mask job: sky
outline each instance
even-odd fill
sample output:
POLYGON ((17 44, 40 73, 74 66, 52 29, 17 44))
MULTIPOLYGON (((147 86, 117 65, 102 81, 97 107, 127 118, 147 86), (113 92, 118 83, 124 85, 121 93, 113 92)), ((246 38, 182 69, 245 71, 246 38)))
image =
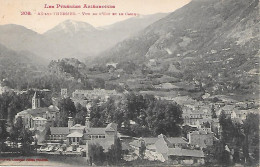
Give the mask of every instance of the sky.
POLYGON ((63 21, 70 19, 73 20, 87 22, 95 27, 99 27, 109 25, 119 21, 121 21, 134 16, 115 16, 101 15, 93 16, 92 13, 99 13, 103 12, 108 13, 135 13, 141 15, 146 15, 158 13, 167 13, 172 12, 190 2, 192 0, 0 0, 0 25, 9 24, 16 24, 24 26, 35 31, 39 33, 43 33, 48 30, 52 28, 63 21), (91 5, 114 5, 116 8, 95 9, 87 8, 72 8, 68 9, 60 8, 56 8, 56 3, 57 4, 66 5, 79 5, 84 6, 84 4, 91 5), (53 16, 54 12, 74 12, 78 15, 68 16, 60 16, 54 15, 53 16), (52 16, 46 16, 38 15, 39 12, 48 13, 52 13, 52 16), (55 8, 44 8, 45 4, 50 5, 55 7, 55 8), (31 12, 31 15, 22 15, 22 12, 31 12), (90 16, 82 15, 82 12, 90 13, 90 16))

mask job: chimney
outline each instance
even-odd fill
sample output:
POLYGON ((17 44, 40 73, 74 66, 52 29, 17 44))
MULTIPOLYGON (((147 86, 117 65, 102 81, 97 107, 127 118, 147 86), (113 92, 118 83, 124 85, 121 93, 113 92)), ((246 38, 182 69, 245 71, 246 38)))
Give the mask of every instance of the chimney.
POLYGON ((90 117, 88 116, 86 116, 85 120, 85 124, 86 128, 90 128, 90 122, 89 121, 90 117))
POLYGON ((72 117, 68 117, 68 128, 71 128, 73 125, 73 121, 72 117))

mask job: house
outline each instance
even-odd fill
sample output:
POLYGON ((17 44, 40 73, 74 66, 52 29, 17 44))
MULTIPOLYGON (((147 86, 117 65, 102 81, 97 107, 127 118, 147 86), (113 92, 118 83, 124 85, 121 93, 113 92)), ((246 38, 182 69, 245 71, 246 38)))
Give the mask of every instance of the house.
POLYGON ((61 141, 61 140, 65 141, 67 138, 68 133, 69 135, 69 128, 67 127, 50 127, 50 129, 49 140, 54 141, 61 141))
POLYGON ((117 93, 115 90, 96 89, 92 90, 76 90, 72 93, 72 97, 75 99, 84 99, 93 100, 97 98, 98 98, 102 101, 106 101, 110 96, 114 96, 118 94, 117 93))
POLYGON ((212 132, 208 132, 201 130, 199 131, 193 131, 188 134, 188 136, 189 144, 193 145, 197 145, 202 148, 206 148, 207 146, 211 146, 213 145, 213 141, 214 135, 212 132))
POLYGON ((34 117, 30 120, 32 121, 31 124, 31 128, 44 127, 45 127, 45 126, 47 123, 47 119, 40 117, 34 117))
POLYGON ((168 161, 174 163, 174 164, 189 165, 201 165, 205 164, 205 158, 204 154, 202 150, 196 150, 177 148, 170 148, 168 151, 167 155, 168 157, 168 161))
POLYGON ((188 111, 190 112, 183 113, 184 123, 186 125, 192 126, 193 127, 197 127, 197 121, 204 119, 203 116, 204 118, 204 113, 199 111, 188 111))
POLYGON ((235 110, 236 110, 235 107, 235 105, 226 105, 224 106, 217 111, 216 114, 218 117, 219 117, 222 111, 224 112, 227 117, 231 117, 232 112, 235 110))
POLYGON ((211 119, 200 119, 196 121, 196 127, 200 130, 207 132, 211 132, 211 125, 213 120, 211 119))
POLYGON ((64 89, 61 89, 61 97, 65 97, 64 98, 68 97, 68 92, 66 88, 62 88, 64 89))
POLYGON ((156 138, 141 138, 137 140, 135 140, 129 143, 131 147, 133 147, 136 151, 138 154, 138 150, 141 148, 141 144, 144 143, 146 147, 146 151, 145 153, 148 157, 149 159, 158 160, 163 162, 167 162, 170 164, 194 164, 192 165, 197 164, 197 165, 204 164, 204 154, 202 150, 195 150, 188 146, 188 144, 183 138, 179 137, 175 137, 165 138, 167 137, 161 134, 156 138))

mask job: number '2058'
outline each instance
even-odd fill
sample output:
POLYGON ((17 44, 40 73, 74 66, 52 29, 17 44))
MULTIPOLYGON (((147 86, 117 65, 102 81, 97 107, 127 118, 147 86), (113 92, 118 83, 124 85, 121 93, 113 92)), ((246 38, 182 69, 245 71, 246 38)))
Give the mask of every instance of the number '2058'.
POLYGON ((31 15, 31 12, 27 11, 21 11, 21 15, 31 15))

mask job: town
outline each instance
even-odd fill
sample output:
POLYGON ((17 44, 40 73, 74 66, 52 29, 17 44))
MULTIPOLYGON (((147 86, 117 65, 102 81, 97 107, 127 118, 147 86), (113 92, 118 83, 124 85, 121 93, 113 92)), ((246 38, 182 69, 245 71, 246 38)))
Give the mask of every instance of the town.
MULTIPOLYGON (((259 103, 252 101, 243 102, 229 101, 223 101, 219 99, 205 99, 203 102, 190 99, 181 101, 179 96, 171 100, 162 100, 155 97, 148 97, 127 92, 121 93, 114 90, 97 89, 89 90, 76 90, 69 96, 67 88, 61 89, 59 97, 54 98, 50 96, 50 90, 30 90, 32 95, 31 102, 31 106, 27 109, 16 113, 13 120, 7 119, 1 119, 1 155, 8 155, 11 153, 26 154, 21 152, 25 150, 34 155, 77 156, 85 158, 87 165, 121 164, 125 164, 136 161, 147 161, 152 164, 183 165, 202 165, 214 163, 219 163, 217 156, 230 164, 256 160, 257 153, 250 153, 246 158, 244 148, 238 148, 240 143, 236 140, 243 140, 244 137, 253 138, 258 136, 243 127, 246 123, 247 128, 257 129, 255 119, 259 120, 259 103), (156 127, 152 123, 148 123, 143 119, 152 119, 152 117, 143 115, 155 109, 166 115, 157 115, 164 123, 156 122, 156 127), (128 111, 118 111, 121 110, 130 110, 115 103, 122 103, 123 99, 128 101, 130 97, 134 102, 131 101, 127 102, 129 107, 140 111, 139 116, 126 116, 128 111), (161 105, 159 102, 168 107, 167 111, 150 106, 142 106, 143 100, 153 100, 152 104, 161 105), (238 130, 242 137, 239 137, 230 130, 238 130), (46 106, 46 100, 50 99, 50 105, 46 106), (147 125, 156 129, 150 130, 147 125), (20 131, 26 131, 20 134, 16 134, 20 131), (102 114, 106 112, 107 116, 102 115, 96 116, 102 114), (169 119, 165 117, 179 117, 169 119)), ((1 92, 2 96, 9 93, 17 95, 28 94, 29 91, 15 91, 1 86, 1 92)), ((255 151, 259 148, 248 141, 248 149, 255 151)), ((156 111, 150 115, 157 114, 156 111)))
POLYGON ((0 22, 0 166, 168 166, 259 166, 259 111, 260 107, 259 92, 260 25, 259 0, 194 0, 154 1, 144 0, 140 1, 124 0, 124 3, 117 1, 107 5, 105 0, 93 5, 87 1, 82 5, 76 5, 72 2, 64 5, 43 2, 31 3, 24 1, 20 4, 15 1, 5 2, 3 1, 0 12, 3 17, 0 22), (18 14, 17 17, 10 16, 9 6, 15 6, 11 11, 18 14), (60 10, 51 12, 52 8, 60 10))

